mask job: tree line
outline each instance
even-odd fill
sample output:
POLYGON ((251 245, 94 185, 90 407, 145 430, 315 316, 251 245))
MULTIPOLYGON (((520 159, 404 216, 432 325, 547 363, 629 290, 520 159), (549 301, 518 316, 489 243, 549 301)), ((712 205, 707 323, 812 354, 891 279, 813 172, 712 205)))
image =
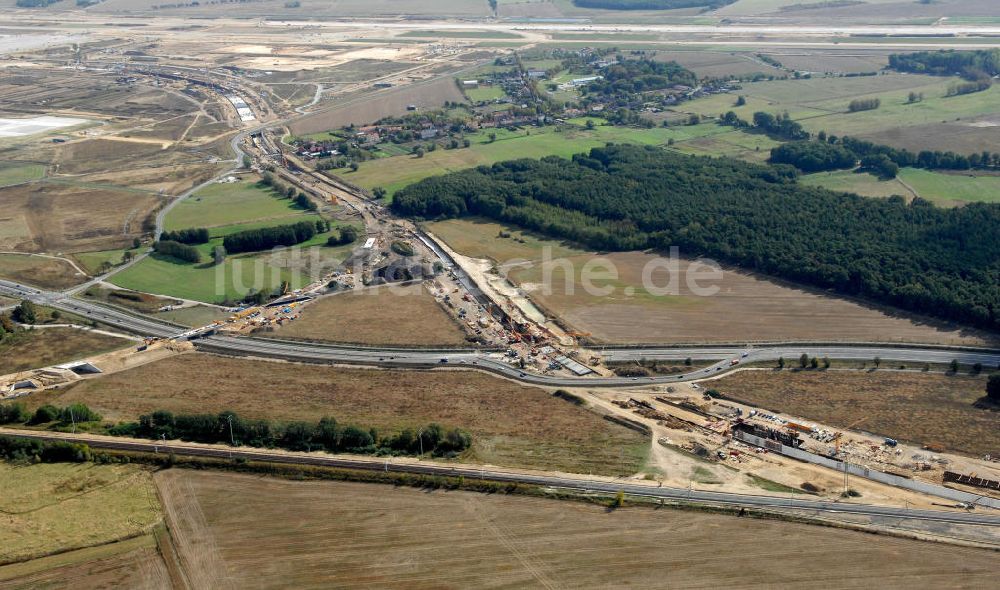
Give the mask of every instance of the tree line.
MULTIPOLYGON (((840 137, 821 131, 814 136, 817 141, 840 146, 852 152, 858 160, 869 156, 884 155, 898 167, 912 167, 933 170, 959 170, 1000 168, 1000 152, 986 151, 965 155, 949 151, 937 151, 925 150, 915 153, 903 148, 897 148, 847 136, 840 137)), ((803 141, 811 139, 812 135, 803 129, 801 125, 782 114, 774 115, 764 112, 755 112, 751 123, 740 118, 730 110, 719 119, 719 124, 746 130, 763 132, 777 139, 792 141, 803 141)), ((805 165, 809 165, 822 154, 833 155, 819 147, 808 148, 795 147, 778 157, 793 158, 796 154, 802 156, 805 165)))
POLYGON ((690 255, 705 255, 755 271, 900 307, 908 310, 994 330, 1000 328, 1000 211, 1000 204, 973 204, 957 209, 940 209, 924 199, 872 199, 797 184, 794 169, 741 162, 735 159, 686 156, 650 147, 611 145, 566 159, 516 160, 425 179, 396 193, 392 207, 399 214, 427 218, 480 215, 581 244, 594 249, 618 251, 677 246, 690 255))
POLYGON ((879 109, 881 102, 879 98, 858 98, 860 99, 855 99, 850 102, 848 108, 849 112, 858 112, 879 109))
POLYGON ((160 241, 171 241, 189 245, 196 244, 204 244, 209 242, 210 238, 209 230, 206 228, 190 228, 179 230, 162 232, 160 236, 160 241))
POLYGON ((342 425, 331 417, 324 417, 316 423, 297 421, 284 423, 247 419, 228 411, 217 414, 176 414, 162 409, 139 417, 138 422, 121 423, 110 429, 111 435, 141 437, 153 439, 176 439, 195 442, 284 449, 294 451, 313 451, 322 450, 333 453, 344 452, 374 454, 417 454, 428 453, 438 456, 452 456, 470 448, 472 441, 471 435, 457 428, 445 429, 436 424, 430 424, 418 430, 405 429, 394 435, 381 437, 375 429, 367 429, 352 425, 342 425))
POLYGON ((168 240, 160 240, 153 244, 154 251, 165 256, 169 256, 184 262, 197 263, 201 262, 201 255, 197 248, 190 245, 168 240))
POLYGON ((86 445, 56 441, 52 442, 24 439, 6 436, 0 436, 0 459, 13 462, 43 462, 47 463, 66 462, 86 462, 92 459, 90 448, 86 445))
POLYGON ((39 407, 33 413, 28 411, 23 402, 16 402, 5 404, 0 404, 0 424, 6 424, 21 423, 31 425, 37 425, 55 423, 62 425, 100 421, 102 417, 84 404, 76 403, 63 407, 58 407, 48 404, 39 407))
POLYGON ((224 238, 223 243, 226 252, 232 254, 237 253, 261 251, 280 246, 291 246, 305 242, 313 238, 317 233, 317 222, 307 221, 301 221, 294 224, 247 230, 228 235, 224 238))
POLYGON ((734 127, 738 129, 755 129, 778 139, 793 141, 808 139, 810 135, 799 123, 793 120, 787 113, 774 115, 764 112, 755 112, 753 116, 753 123, 740 119, 732 110, 723 115, 718 123, 734 127))

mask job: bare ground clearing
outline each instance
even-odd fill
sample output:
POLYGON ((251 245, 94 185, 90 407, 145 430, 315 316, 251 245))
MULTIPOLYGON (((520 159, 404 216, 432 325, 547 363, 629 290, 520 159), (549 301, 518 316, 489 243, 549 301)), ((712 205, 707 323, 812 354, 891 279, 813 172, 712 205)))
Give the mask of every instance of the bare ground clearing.
POLYGON ((266 337, 355 343, 375 345, 467 345, 465 330, 444 311, 434 298, 421 284, 404 287, 366 289, 358 292, 325 297, 304 307, 299 319, 269 332, 258 334, 266 337))
POLYGON ((339 482, 299 482, 233 474, 171 470, 156 475, 185 574, 209 587, 331 587, 393 586, 417 588, 602 587, 615 586, 697 588, 766 583, 771 588, 793 588, 817 581, 817 572, 834 572, 839 588, 866 588, 877 578, 881 588, 942 587, 959 580, 970 586, 989 585, 997 568, 997 556, 994 552, 950 547, 798 524, 639 507, 610 511, 601 506, 525 497, 437 491, 339 482), (780 543, 760 542, 764 539, 781 539, 780 543))
POLYGON ((159 205, 155 194, 121 190, 82 187, 44 182, 0 189, 0 250, 35 252, 78 252, 116 249, 131 243, 133 237, 141 232, 143 220, 159 205))
POLYGON ((751 404, 800 416, 835 426, 843 427, 861 421, 856 428, 874 433, 920 444, 930 444, 978 456, 986 454, 1000 455, 1000 412, 974 408, 973 403, 985 394, 986 377, 978 377, 884 371, 864 372, 842 371, 787 371, 743 371, 706 384, 726 395, 751 404))
POLYGON ((49 366, 123 348, 130 345, 130 341, 123 339, 74 328, 42 328, 8 337, 0 346, 0 375, 49 366))
POLYGON ((401 115, 407 113, 407 106, 412 104, 423 110, 440 109, 445 101, 458 102, 466 102, 451 76, 445 76, 429 83, 408 85, 395 89, 369 93, 368 97, 344 106, 336 107, 299 119, 291 124, 291 129, 294 134, 299 135, 322 132, 351 124, 363 125, 391 115, 401 115))
POLYGON ((80 382, 66 389, 28 397, 26 401, 33 408, 48 402, 62 406, 80 400, 110 420, 132 420, 157 408, 190 413, 214 413, 229 409, 251 418, 317 421, 328 414, 341 422, 377 428, 383 435, 407 427, 419 428, 431 422, 465 429, 473 434, 473 447, 461 460, 519 467, 553 469, 577 473, 620 474, 623 457, 628 474, 639 471, 649 444, 645 436, 606 421, 597 414, 554 397, 543 390, 527 387, 480 373, 465 371, 439 371, 429 372, 350 369, 238 359, 201 354, 186 354, 97 379, 80 382))
POLYGON ((83 282, 86 278, 71 264, 64 260, 53 258, 15 254, 0 254, 0 277, 21 283, 28 284, 47 289, 64 289, 83 282))

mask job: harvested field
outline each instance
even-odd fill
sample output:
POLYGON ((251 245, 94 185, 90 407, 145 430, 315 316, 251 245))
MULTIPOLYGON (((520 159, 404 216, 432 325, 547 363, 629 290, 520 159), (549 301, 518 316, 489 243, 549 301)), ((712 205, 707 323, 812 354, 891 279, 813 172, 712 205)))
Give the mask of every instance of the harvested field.
POLYGON ((304 135, 321 132, 351 124, 363 125, 391 115, 401 115, 407 113, 407 105, 412 104, 423 110, 440 108, 445 101, 458 102, 466 102, 451 76, 445 76, 426 83, 417 83, 377 92, 369 92, 362 98, 352 100, 350 104, 339 106, 295 120, 290 125, 293 135, 304 135))
POLYGON ((35 252, 70 252, 115 249, 131 243, 132 239, 141 232, 144 219, 160 204, 154 193, 137 192, 106 188, 85 187, 43 182, 9 187, 0 190, 0 250, 35 252))
MULTIPOLYGON (((697 285, 719 287, 713 296, 696 296, 687 282, 687 273, 693 262, 684 258, 677 260, 678 285, 663 296, 654 293, 670 284, 667 268, 651 271, 653 291, 643 287, 642 272, 652 262, 663 259, 651 253, 636 252, 603 254, 568 251, 563 244, 513 231, 511 238, 497 238, 501 225, 464 220, 431 223, 428 228, 460 253, 492 259, 502 264, 514 258, 531 261, 530 267, 520 266, 509 269, 509 276, 549 315, 559 318, 579 332, 590 333, 594 341, 617 343, 669 343, 775 341, 801 340, 840 341, 932 342, 947 344, 981 344, 993 341, 993 337, 919 318, 910 319, 897 313, 749 274, 733 268, 724 268, 721 280, 697 280, 697 285), (617 279, 594 274, 592 295, 585 290, 580 278, 585 264, 594 259, 603 259, 616 269, 617 279), (541 265, 543 247, 552 246, 552 264, 541 265), (568 277, 560 258, 564 258, 574 271, 568 277), (598 290, 607 288, 612 290, 605 295, 598 290)), ((605 265, 593 269, 598 273, 605 273, 605 265)))
POLYGON ((285 339, 299 339, 381 345, 433 345, 458 346, 467 345, 465 330, 449 315, 421 284, 405 287, 367 289, 361 292, 326 297, 303 308, 300 319, 270 332, 265 332, 259 335, 285 339))
POLYGON ((299 482, 250 476, 174 469, 155 475, 186 576, 204 587, 293 587, 302 588, 410 587, 518 588, 523 587, 632 587, 707 588, 766 582, 770 588, 796 588, 815 580, 818 571, 836 571, 838 588, 868 588, 875 578, 881 588, 943 587, 959 580, 970 586, 989 586, 997 567, 996 553, 798 524, 639 507, 609 511, 603 506, 530 497, 435 491, 342 482, 299 482), (761 539, 781 539, 781 543, 761 543, 761 539))
POLYGON ((994 149, 1000 145, 994 130, 990 128, 1000 116, 997 97, 1000 89, 996 88, 963 96, 945 97, 946 88, 958 78, 937 77, 891 73, 870 77, 843 78, 839 77, 767 81, 744 84, 740 94, 747 97, 747 105, 735 108, 733 95, 716 95, 684 103, 681 110, 713 117, 730 110, 749 121, 757 110, 775 113, 787 112, 810 132, 824 131, 837 135, 849 135, 912 150, 951 150, 965 154, 994 149), (847 105, 855 98, 880 98, 881 106, 876 110, 852 113, 847 112, 847 105), (910 92, 924 93, 924 101, 910 104, 907 99, 910 92))
POLYGON ((45 257, 16 254, 0 254, 0 277, 17 282, 31 285, 45 289, 64 289, 83 282, 87 277, 81 274, 75 267, 65 260, 45 257))
POLYGON ((743 371, 712 382, 712 387, 726 395, 756 405, 800 416, 834 426, 846 426, 865 418, 860 428, 873 433, 919 444, 936 444, 948 449, 978 456, 986 454, 1000 455, 1000 412, 974 408, 973 403, 985 394, 986 377, 956 376, 914 372, 882 371, 832 371, 743 371))
POLYGON ((407 427, 420 427, 435 421, 443 426, 464 428, 473 434, 473 447, 461 460, 510 466, 560 470, 579 473, 620 474, 622 449, 627 473, 639 472, 650 442, 644 436, 604 420, 594 413, 553 397, 543 390, 527 387, 480 373, 454 370, 429 372, 347 369, 191 354, 186 354, 94 380, 83 381, 61 391, 47 392, 26 398, 32 408, 45 403, 64 405, 79 399, 109 420, 128 420, 157 409, 194 413, 231 410, 251 418, 316 421, 327 414, 342 422, 374 427, 385 434, 407 427))
POLYGON ((0 345, 0 375, 49 366, 123 348, 130 345, 131 341, 74 328, 40 328, 33 330, 20 332, 14 336, 8 336, 0 345))
POLYGON ((956 173, 952 174, 912 168, 903 168, 896 179, 884 181, 867 174, 859 174, 848 171, 824 172, 802 177, 801 182, 841 191, 852 192, 866 196, 879 197, 899 195, 909 198, 915 195, 943 206, 949 206, 972 202, 1000 202, 1000 176, 974 172, 956 173))
POLYGON ((636 129, 599 125, 590 130, 585 129, 586 119, 573 119, 570 125, 560 128, 546 128, 521 131, 496 130, 496 141, 491 141, 487 130, 467 135, 471 143, 469 148, 449 150, 439 149, 426 154, 421 159, 406 154, 363 162, 357 172, 341 172, 344 178, 366 188, 380 186, 387 189, 390 195, 404 186, 431 176, 517 158, 539 158, 552 155, 568 158, 577 153, 582 153, 610 142, 646 145, 665 145, 672 139, 680 146, 689 140, 719 135, 747 136, 742 133, 734 133, 730 129, 712 124, 683 127, 636 129))
POLYGON ((102 546, 78 550, 0 567, 0 590, 31 590, 44 587, 48 590, 90 588, 127 588, 135 590, 170 590, 171 586, 168 572, 158 552, 152 534, 102 546))
POLYGON ((880 71, 888 64, 888 56, 891 51, 879 51, 851 50, 835 51, 826 49, 812 51, 790 50, 778 50, 766 53, 771 57, 778 60, 785 67, 800 71, 815 72, 854 73, 862 73, 880 71))
POLYGON ((674 61, 693 71, 700 77, 721 77, 759 73, 769 75, 778 75, 782 72, 774 67, 766 64, 755 58, 750 54, 735 52, 711 51, 657 51, 654 56, 655 61, 674 61))
POLYGON ((148 468, 133 465, 57 464, 16 465, 0 462, 0 564, 36 558, 62 551, 99 545, 147 533, 162 519, 148 468))

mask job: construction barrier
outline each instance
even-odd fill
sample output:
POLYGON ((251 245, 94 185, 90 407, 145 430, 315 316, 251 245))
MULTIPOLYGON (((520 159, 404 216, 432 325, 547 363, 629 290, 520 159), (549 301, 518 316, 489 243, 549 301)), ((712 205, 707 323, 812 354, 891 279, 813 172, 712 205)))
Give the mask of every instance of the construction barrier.
POLYGON ((870 469, 864 466, 841 461, 784 445, 777 441, 762 438, 736 429, 732 434, 736 440, 806 462, 819 465, 841 472, 893 486, 958 502, 1000 509, 1000 500, 985 497, 970 493, 870 469))

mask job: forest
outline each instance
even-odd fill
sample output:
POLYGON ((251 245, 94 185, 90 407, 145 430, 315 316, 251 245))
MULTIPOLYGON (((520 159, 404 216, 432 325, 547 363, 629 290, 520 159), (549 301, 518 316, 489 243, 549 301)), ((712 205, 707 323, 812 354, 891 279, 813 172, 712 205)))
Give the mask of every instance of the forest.
POLYGON ((890 54, 889 59, 889 68, 903 72, 949 76, 958 74, 969 80, 987 79, 1000 74, 1000 49, 988 50, 965 50, 925 51, 903 54, 890 54))
POLYGON ((426 179, 397 192, 392 206, 397 213, 422 219, 479 215, 603 251, 679 248, 683 254, 707 256, 754 271, 946 319, 995 330, 1000 326, 1000 205, 976 204, 945 210, 919 198, 908 204, 902 198, 872 199, 797 184, 793 168, 745 163, 734 159, 688 156, 650 147, 611 145, 566 159, 514 160, 426 179))

